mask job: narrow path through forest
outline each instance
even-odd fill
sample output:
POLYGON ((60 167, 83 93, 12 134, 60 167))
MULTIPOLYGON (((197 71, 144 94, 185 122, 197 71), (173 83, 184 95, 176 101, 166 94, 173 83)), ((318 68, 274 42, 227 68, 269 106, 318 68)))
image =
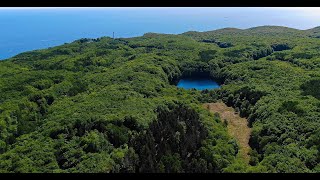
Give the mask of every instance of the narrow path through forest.
POLYGON ((241 118, 235 111, 232 107, 229 107, 225 104, 221 102, 218 102, 214 103, 206 103, 202 105, 213 113, 218 112, 222 121, 226 120, 228 125, 227 124, 228 133, 237 140, 238 143, 240 147, 239 152, 240 156, 242 156, 247 163, 249 163, 250 157, 248 154, 250 150, 249 141, 251 130, 248 126, 248 123, 246 118, 241 118))

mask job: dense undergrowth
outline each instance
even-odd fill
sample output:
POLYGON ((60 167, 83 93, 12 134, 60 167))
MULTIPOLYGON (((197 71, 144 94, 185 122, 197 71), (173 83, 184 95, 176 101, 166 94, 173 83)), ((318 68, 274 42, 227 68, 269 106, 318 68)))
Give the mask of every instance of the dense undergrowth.
POLYGON ((316 37, 319 28, 303 31, 281 27, 271 27, 267 26, 241 30, 231 28, 207 32, 189 32, 179 35, 172 35, 148 33, 141 37, 112 39, 107 37, 95 39, 82 39, 62 46, 22 53, 12 58, 0 62, 0 172, 320 172, 320 152, 320 103, 319 99, 320 77, 320 39, 316 37), (201 107, 201 103, 215 101, 221 98, 227 105, 232 106, 244 117, 248 117, 249 125, 253 129, 250 145, 252 149, 250 165, 246 165, 242 159, 237 158, 238 148, 237 142, 228 135, 226 128, 219 118, 201 107), (209 76, 222 84, 221 90, 201 91, 179 89, 175 85, 180 78, 188 76, 209 76))

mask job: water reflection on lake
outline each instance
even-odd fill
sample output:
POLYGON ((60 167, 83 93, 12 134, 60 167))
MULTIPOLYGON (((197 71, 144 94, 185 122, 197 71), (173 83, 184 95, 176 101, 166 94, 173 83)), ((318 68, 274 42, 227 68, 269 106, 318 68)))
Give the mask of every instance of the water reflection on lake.
POLYGON ((198 90, 213 89, 221 88, 220 87, 220 85, 216 82, 213 80, 209 78, 183 78, 178 82, 177 87, 186 89, 190 89, 194 88, 198 90))

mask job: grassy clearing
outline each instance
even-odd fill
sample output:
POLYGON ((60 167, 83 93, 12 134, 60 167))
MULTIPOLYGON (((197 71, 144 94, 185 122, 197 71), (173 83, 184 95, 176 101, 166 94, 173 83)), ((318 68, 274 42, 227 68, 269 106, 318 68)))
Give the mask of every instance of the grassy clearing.
POLYGON ((235 138, 239 144, 240 147, 239 154, 247 163, 249 162, 250 158, 248 154, 250 150, 249 141, 251 130, 248 126, 248 123, 246 118, 241 118, 238 113, 236 113, 234 109, 221 102, 216 102, 218 103, 205 103, 203 106, 208 109, 213 113, 219 113, 220 117, 223 122, 226 121, 227 123, 228 132, 231 136, 235 138))

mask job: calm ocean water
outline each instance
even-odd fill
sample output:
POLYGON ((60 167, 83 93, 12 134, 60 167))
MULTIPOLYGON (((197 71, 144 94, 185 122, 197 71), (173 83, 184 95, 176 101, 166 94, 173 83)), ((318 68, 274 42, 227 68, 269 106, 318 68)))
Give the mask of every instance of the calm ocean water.
POLYGON ((50 47, 63 44, 68 43, 81 38, 95 38, 103 36, 111 36, 114 31, 116 37, 129 37, 140 36, 148 32, 177 34, 192 30, 199 31, 205 31, 228 27, 247 28, 262 25, 280 25, 303 29, 311 28, 318 25, 315 18, 319 18, 318 14, 310 14, 306 17, 303 10, 299 13, 289 10, 284 9, 252 8, 75 8, 71 9, 69 8, 55 9, 51 8, 37 9, 10 9, 0 8, 0 59, 5 59, 25 51, 50 47))

